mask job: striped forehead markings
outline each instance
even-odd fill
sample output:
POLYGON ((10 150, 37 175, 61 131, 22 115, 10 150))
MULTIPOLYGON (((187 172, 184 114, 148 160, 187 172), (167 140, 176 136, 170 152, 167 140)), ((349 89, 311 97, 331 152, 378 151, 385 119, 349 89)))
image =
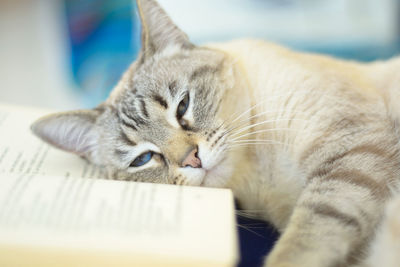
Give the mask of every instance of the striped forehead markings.
POLYGON ((207 65, 205 65, 200 67, 193 71, 189 78, 189 81, 192 81, 197 79, 200 77, 210 74, 214 74, 220 72, 220 71, 222 68, 222 62, 215 66, 207 65))
POLYGON ((141 111, 143 115, 147 118, 149 118, 149 114, 148 114, 145 101, 142 99, 140 99, 141 111))
MULTIPOLYGON (((128 125, 133 123, 131 123, 133 121, 136 127, 133 128, 137 128, 143 125, 145 125, 149 122, 144 117, 145 114, 140 114, 140 112, 135 108, 134 112, 136 112, 136 114, 133 114, 132 111, 127 109, 126 106, 121 108, 121 114, 123 114, 130 122, 127 121, 121 116, 122 122, 123 122, 128 125)), ((147 110, 145 106, 140 106, 139 108, 144 110, 141 111, 146 113, 148 116, 147 110)), ((143 104, 145 105, 145 101, 141 102, 141 100, 139 100, 139 105, 143 104)))
POLYGON ((171 96, 174 97, 176 95, 177 87, 177 83, 175 80, 171 82, 168 87, 169 91, 171 96))
POLYGON ((154 94, 152 97, 154 101, 158 102, 160 105, 166 109, 168 108, 168 104, 166 100, 164 98, 157 94, 154 94))
POLYGON ((136 146, 137 144, 128 137, 126 133, 125 133, 121 127, 120 128, 120 132, 119 136, 120 140, 121 140, 127 145, 132 146, 136 146))
POLYGON ((119 112, 116 112, 117 117, 119 122, 123 124, 124 126, 132 129, 136 131, 137 131, 137 129, 135 125, 134 125, 130 122, 124 119, 119 112))

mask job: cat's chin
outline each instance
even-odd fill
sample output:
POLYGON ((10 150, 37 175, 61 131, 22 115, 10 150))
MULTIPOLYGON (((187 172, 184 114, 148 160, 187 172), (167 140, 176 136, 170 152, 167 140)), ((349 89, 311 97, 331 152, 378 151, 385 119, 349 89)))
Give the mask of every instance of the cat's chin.
POLYGON ((212 187, 225 187, 228 181, 232 174, 232 167, 226 160, 209 169, 205 169, 205 175, 202 182, 199 186, 212 187))

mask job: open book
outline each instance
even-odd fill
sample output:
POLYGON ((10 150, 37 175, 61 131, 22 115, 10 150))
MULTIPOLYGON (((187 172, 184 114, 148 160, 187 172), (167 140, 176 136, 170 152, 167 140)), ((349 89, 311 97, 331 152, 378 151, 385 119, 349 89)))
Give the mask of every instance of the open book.
POLYGON ((99 179, 104 176, 103 170, 90 164, 76 156, 50 147, 31 134, 29 127, 33 121, 49 111, 1 104, 0 109, 0 266, 8 267, 17 266, 120 266, 234 266, 237 259, 238 252, 233 197, 229 190, 140 183, 99 179))

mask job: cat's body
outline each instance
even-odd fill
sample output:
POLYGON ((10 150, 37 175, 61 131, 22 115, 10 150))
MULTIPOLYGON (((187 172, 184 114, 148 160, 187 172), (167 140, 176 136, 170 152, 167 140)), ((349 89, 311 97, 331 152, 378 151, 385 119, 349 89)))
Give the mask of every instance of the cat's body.
MULTIPOLYGON (((293 52, 264 42, 243 40, 216 46, 234 57, 244 79, 248 81, 252 106, 257 106, 250 112, 252 124, 260 124, 252 129, 251 142, 256 143, 260 140, 268 140, 271 144, 250 145, 242 161, 244 165, 239 165, 229 183, 245 210, 254 211, 280 229, 289 232, 286 227, 294 208, 303 206, 301 217, 310 216, 310 221, 300 223, 308 225, 320 219, 326 229, 318 228, 321 241, 315 242, 315 236, 308 237, 311 230, 304 226, 300 229, 292 228, 293 233, 284 235, 280 241, 283 252, 275 249, 276 261, 286 260, 304 266, 324 266, 331 255, 333 263, 341 252, 343 257, 351 252, 352 248, 344 245, 348 242, 360 242, 360 251, 355 252, 353 260, 349 255, 349 261, 356 260, 361 251, 366 252, 369 238, 380 221, 386 200, 391 198, 391 192, 398 192, 400 172, 399 155, 399 137, 396 126, 396 108, 387 97, 390 83, 400 79, 400 72, 396 73, 395 69, 400 69, 400 58, 385 63, 363 64, 341 61, 327 57, 293 52), (343 230, 349 228, 345 236, 326 236, 336 228, 343 230), (291 260, 288 255, 297 249, 303 251, 291 260), (344 250, 333 252, 336 247, 344 250), (307 245, 309 252, 305 252, 307 245)), ((290 226, 298 222, 292 217, 290 226)), ((400 91, 400 82, 397 87, 389 88, 400 91)))
MULTIPOLYGON (((252 124, 259 124, 250 130, 259 132, 245 137, 255 143, 259 140, 270 140, 271 144, 248 146, 249 154, 242 153, 243 157, 229 184, 246 208, 251 209, 265 209, 264 213, 278 227, 284 227, 294 204, 308 182, 309 175, 304 165, 311 169, 320 162, 307 162, 314 152, 320 152, 321 159, 340 153, 362 144, 369 144, 359 153, 366 154, 373 151, 375 142, 377 147, 382 147, 387 142, 387 154, 396 153, 399 148, 399 140, 398 133, 385 102, 386 80, 394 80, 392 69, 400 69, 400 58, 387 63, 363 64, 342 61, 324 56, 294 52, 278 46, 261 41, 246 40, 211 46, 225 52, 232 56, 240 73, 240 79, 247 81, 246 89, 250 92, 248 96, 251 110, 247 114, 252 124), (323 152, 324 141, 330 138, 334 139, 334 145, 323 152), (377 82, 383 75, 387 75, 382 84, 377 82), (380 69, 380 73, 374 69, 387 67, 387 72, 380 69), (355 137, 359 131, 363 138, 355 137), (283 208, 279 210, 277 203, 282 204, 283 208), (373 128, 379 130, 374 136, 373 128), (348 131, 354 127, 354 131, 348 131)), ((236 94, 246 96, 240 87, 236 94)), ((393 172, 393 178, 400 174, 393 172)), ((400 171, 400 167, 392 171, 400 171)), ((395 78, 400 79, 400 74, 395 78)), ((395 181, 392 185, 395 188, 395 181)))
MULTIPOLYGON (((400 182, 400 136, 397 124, 400 116, 396 103, 400 100, 400 59, 380 63, 368 64, 341 61, 327 57, 294 52, 262 41, 242 40, 202 47, 194 47, 186 37, 169 19, 153 0, 143 0, 138 3, 143 25, 143 48, 138 59, 125 74, 107 101, 95 110, 58 114, 41 119, 33 127, 34 132, 50 143, 83 156, 94 163, 106 166, 111 178, 154 182, 231 188, 243 209, 273 223, 283 234, 266 262, 268 267, 301 266, 361 266, 378 262, 382 246, 395 247, 382 236, 373 241, 379 225, 385 226, 396 220, 389 211, 389 220, 382 220, 386 203, 398 194, 400 182), (370 244, 380 244, 369 251, 370 244)), ((400 242, 400 234, 394 237, 393 242, 400 242)), ((392 208, 392 212, 400 212, 400 208, 392 208)))

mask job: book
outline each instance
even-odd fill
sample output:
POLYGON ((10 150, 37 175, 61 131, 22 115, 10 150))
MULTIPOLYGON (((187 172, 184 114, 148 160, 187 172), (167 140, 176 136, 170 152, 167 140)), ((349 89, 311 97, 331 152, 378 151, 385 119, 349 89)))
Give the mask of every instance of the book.
POLYGON ((75 155, 58 150, 46 144, 34 136, 29 129, 32 122, 49 111, 40 109, 0 104, 0 265, 5 267, 22 266, 97 266, 234 266, 238 259, 238 245, 233 196, 231 190, 107 180, 103 169, 93 165, 75 155))

